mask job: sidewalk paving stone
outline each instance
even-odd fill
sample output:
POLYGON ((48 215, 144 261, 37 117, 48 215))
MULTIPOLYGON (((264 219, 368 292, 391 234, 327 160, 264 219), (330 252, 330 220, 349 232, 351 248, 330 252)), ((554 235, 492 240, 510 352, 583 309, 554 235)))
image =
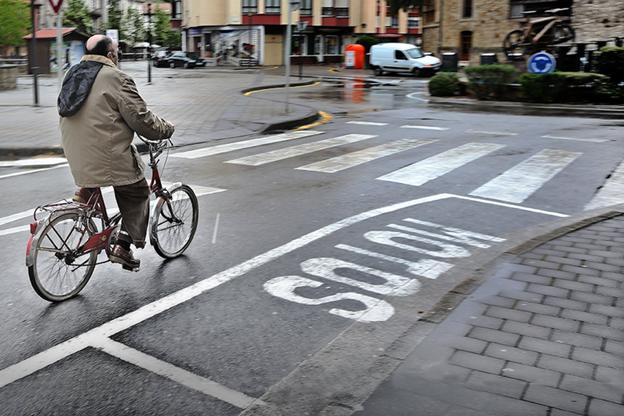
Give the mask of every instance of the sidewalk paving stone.
MULTIPOLYGON (((420 397, 425 396, 442 403, 436 415, 458 414, 533 415, 565 416, 570 415, 603 416, 624 416, 624 298, 619 281, 602 276, 597 267, 574 266, 561 262, 554 268, 536 270, 536 262, 543 261, 530 258, 531 251, 498 265, 465 301, 468 305, 461 304, 424 339, 395 371, 363 405, 364 410, 356 412, 356 416, 397 416, 383 403, 391 404, 393 387, 413 391, 413 396, 401 396, 402 406, 411 408, 413 416, 432 413, 419 413, 417 404, 420 397), (454 367, 469 371, 456 379, 446 377, 442 383, 436 369, 449 375, 454 367), (500 319, 504 324, 496 329, 484 327, 499 323, 490 319, 500 319), (533 269, 511 270, 509 266, 527 265, 533 269), (548 275, 547 270, 565 273, 564 277, 548 275), (448 347, 455 351, 448 356, 448 347), (455 339, 454 344, 443 340, 455 339)), ((552 255, 545 250, 569 247, 565 244, 587 244, 587 237, 592 235, 593 244, 612 237, 606 234, 624 231, 623 217, 616 217, 557 238, 535 249, 539 255, 552 255), (578 238, 573 234, 582 232, 578 238)), ((583 251, 582 263, 600 256, 605 263, 610 257, 583 251)), ((577 252, 561 250, 566 259, 577 252)), ((624 240, 606 251, 624 246, 624 240)))

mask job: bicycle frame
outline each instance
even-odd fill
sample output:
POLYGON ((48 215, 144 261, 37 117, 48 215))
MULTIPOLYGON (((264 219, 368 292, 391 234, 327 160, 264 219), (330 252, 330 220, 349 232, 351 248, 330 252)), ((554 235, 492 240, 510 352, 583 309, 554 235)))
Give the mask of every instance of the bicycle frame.
MULTIPOLYGON (((100 188, 95 188, 88 200, 85 204, 80 204, 62 211, 67 212, 76 212, 79 216, 86 217, 88 221, 94 218, 99 218, 102 222, 102 231, 94 234, 80 247, 73 254, 77 257, 90 253, 94 251, 98 252, 109 247, 111 237, 117 230, 121 221, 121 214, 117 213, 110 218, 107 212, 102 193, 100 188)), ((149 148, 150 159, 149 166, 151 170, 150 192, 158 197, 170 198, 169 192, 163 187, 158 167, 159 160, 156 158, 165 150, 161 148, 154 152, 151 146, 149 148)), ((27 244, 26 257, 27 266, 31 265, 33 261, 30 254, 32 246, 38 239, 38 232, 44 228, 41 221, 36 220, 38 208, 35 211, 35 222, 30 224, 30 230, 31 234, 27 244)), ((71 202, 66 204, 71 206, 71 202)), ((52 215, 57 211, 52 211, 52 215)))

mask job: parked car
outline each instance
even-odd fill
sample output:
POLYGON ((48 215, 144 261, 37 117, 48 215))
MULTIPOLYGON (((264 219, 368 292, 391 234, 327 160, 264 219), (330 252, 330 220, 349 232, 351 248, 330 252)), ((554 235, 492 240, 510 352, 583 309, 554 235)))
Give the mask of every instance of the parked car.
POLYGON ((171 68, 179 67, 190 68, 194 68, 197 64, 197 60, 189 57, 187 52, 180 51, 176 51, 167 57, 168 66, 171 68))
POLYGON ((375 75, 379 76, 386 72, 410 72, 416 75, 432 75, 439 71, 441 66, 441 61, 437 58, 433 56, 424 54, 421 49, 411 44, 401 43, 384 43, 371 46, 370 54, 370 62, 371 66, 375 71, 375 75))
POLYGON ((196 66, 198 66, 205 67, 207 63, 204 59, 195 53, 191 52, 187 52, 187 56, 192 59, 196 60, 196 66))
POLYGON ((167 50, 156 50, 152 56, 153 65, 156 67, 165 67, 169 65, 168 61, 169 53, 167 50))

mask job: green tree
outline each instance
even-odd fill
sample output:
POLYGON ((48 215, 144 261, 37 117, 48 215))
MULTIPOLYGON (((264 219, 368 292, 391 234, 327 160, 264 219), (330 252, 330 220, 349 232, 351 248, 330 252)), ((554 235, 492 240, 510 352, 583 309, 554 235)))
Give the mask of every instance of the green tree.
POLYGON ((108 19, 106 29, 117 29, 119 33, 119 39, 123 39, 122 29, 122 25, 123 13, 120 6, 120 0, 109 0, 108 7, 108 19))
POLYGON ((181 41, 179 32, 172 29, 169 13, 157 7, 152 17, 153 25, 152 23, 153 33, 153 43, 173 49, 179 49, 181 41))
POLYGON ((92 20, 86 7, 84 0, 69 0, 68 5, 63 14, 63 24, 67 26, 76 27, 79 32, 89 35, 93 34, 92 20))
POLYGON ((138 42, 143 42, 145 39, 146 31, 143 17, 136 8, 130 7, 126 12, 122 21, 122 30, 124 34, 124 39, 128 45, 132 46, 138 42))
POLYGON ((28 4, 21 0, 0 0, 0 53, 6 47, 19 46, 24 44, 23 36, 29 33, 30 19, 28 4))
POLYGON ((414 8, 419 8, 422 12, 422 7, 425 1, 426 0, 387 0, 388 7, 390 7, 391 15, 397 14, 400 9, 407 10, 411 7, 414 8))

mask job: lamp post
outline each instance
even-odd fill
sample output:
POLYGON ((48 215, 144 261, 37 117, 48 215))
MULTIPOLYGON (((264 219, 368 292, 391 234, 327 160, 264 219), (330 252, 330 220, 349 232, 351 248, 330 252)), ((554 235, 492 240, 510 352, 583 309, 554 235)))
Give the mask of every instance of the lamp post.
POLYGON ((147 41, 148 45, 147 56, 147 67, 148 79, 147 84, 151 84, 152 80, 151 67, 151 54, 152 36, 151 19, 152 15, 151 8, 151 3, 147 3, 147 15, 148 19, 147 32, 147 41))
POLYGON ((36 32, 37 28, 36 21, 36 12, 41 6, 37 0, 30 0, 32 33, 30 52, 30 71, 33 76, 33 87, 34 101, 33 106, 39 106, 38 81, 37 77, 39 68, 36 64, 36 32))

